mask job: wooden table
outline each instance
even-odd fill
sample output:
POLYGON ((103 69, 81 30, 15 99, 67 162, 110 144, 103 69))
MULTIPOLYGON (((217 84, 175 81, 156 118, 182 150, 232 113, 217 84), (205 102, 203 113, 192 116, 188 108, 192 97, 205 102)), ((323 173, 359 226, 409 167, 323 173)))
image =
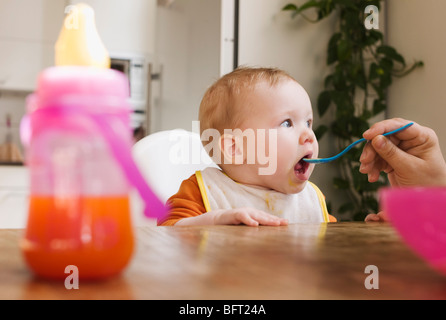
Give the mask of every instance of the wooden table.
POLYGON ((346 222, 318 225, 292 225, 281 227, 212 226, 194 227, 142 227, 136 229, 136 249, 132 261, 121 275, 105 281, 79 283, 79 289, 66 290, 63 281, 48 281, 35 278, 24 264, 18 244, 24 230, 0 229, 0 299, 269 299, 446 299, 446 277, 435 272, 407 248, 390 225, 382 223, 362 223, 346 222), (379 289, 366 289, 365 282, 368 275, 364 269, 369 265, 377 266, 379 273, 379 289))

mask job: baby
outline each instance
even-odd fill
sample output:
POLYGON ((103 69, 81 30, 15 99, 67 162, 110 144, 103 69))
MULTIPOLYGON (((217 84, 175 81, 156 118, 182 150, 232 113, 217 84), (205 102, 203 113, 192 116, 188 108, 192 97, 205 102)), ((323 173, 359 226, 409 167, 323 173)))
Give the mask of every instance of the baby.
POLYGON ((199 114, 201 137, 205 148, 220 168, 208 168, 193 175, 182 183, 178 192, 166 202, 170 208, 169 215, 158 223, 162 225, 200 225, 223 224, 243 224, 251 226, 266 225, 276 226, 291 223, 311 223, 337 221, 334 217, 328 214, 324 197, 318 187, 308 181, 315 164, 307 164, 302 158, 318 157, 318 144, 312 128, 313 118, 311 103, 307 93, 299 83, 284 71, 278 69, 241 67, 217 80, 206 92, 201 102, 199 114), (204 142, 207 130, 217 130, 219 134, 217 141, 204 142), (262 156, 268 153, 274 164, 266 164, 262 156), (210 149, 211 142, 219 147, 210 149))

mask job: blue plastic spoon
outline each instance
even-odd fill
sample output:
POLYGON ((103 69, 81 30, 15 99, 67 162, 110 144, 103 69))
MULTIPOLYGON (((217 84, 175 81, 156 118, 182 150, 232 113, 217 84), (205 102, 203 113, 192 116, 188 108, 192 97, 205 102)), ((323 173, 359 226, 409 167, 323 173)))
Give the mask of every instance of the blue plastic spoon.
MULTIPOLYGON (((317 164, 322 163, 327 163, 337 159, 342 156, 350 150, 350 149, 359 144, 366 141, 367 140, 363 138, 354 142, 345 148, 343 151, 336 155, 332 157, 326 158, 305 158, 302 160, 309 163, 313 163, 317 164)), ((403 130, 413 125, 413 122, 411 122, 399 128, 389 132, 383 134, 383 136, 388 136, 394 134, 403 130)))

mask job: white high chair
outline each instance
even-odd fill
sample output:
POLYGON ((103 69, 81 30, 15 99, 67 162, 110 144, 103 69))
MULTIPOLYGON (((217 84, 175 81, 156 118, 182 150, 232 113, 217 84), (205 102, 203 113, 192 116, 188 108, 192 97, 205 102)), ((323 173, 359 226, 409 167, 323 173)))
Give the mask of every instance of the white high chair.
MULTIPOLYGON (((180 129, 175 129, 154 133, 143 138, 134 144, 132 152, 134 159, 141 172, 150 185, 154 193, 159 197, 162 202, 166 202, 168 198, 177 192, 183 180, 187 179, 198 170, 202 170, 209 166, 217 167, 203 148, 199 134, 180 129)), ((133 205, 137 206, 131 209, 135 211, 137 223, 145 220, 138 219, 143 211, 141 199, 138 198, 133 205)))

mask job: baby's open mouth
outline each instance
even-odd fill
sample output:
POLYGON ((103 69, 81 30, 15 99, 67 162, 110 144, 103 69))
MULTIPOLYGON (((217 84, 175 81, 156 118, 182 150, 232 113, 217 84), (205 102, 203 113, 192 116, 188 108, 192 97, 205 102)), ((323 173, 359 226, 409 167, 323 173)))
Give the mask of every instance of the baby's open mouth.
POLYGON ((310 164, 307 162, 303 161, 303 159, 307 158, 311 158, 312 154, 307 154, 296 164, 294 168, 295 172, 299 173, 300 174, 305 174, 305 173, 308 169, 310 164))

